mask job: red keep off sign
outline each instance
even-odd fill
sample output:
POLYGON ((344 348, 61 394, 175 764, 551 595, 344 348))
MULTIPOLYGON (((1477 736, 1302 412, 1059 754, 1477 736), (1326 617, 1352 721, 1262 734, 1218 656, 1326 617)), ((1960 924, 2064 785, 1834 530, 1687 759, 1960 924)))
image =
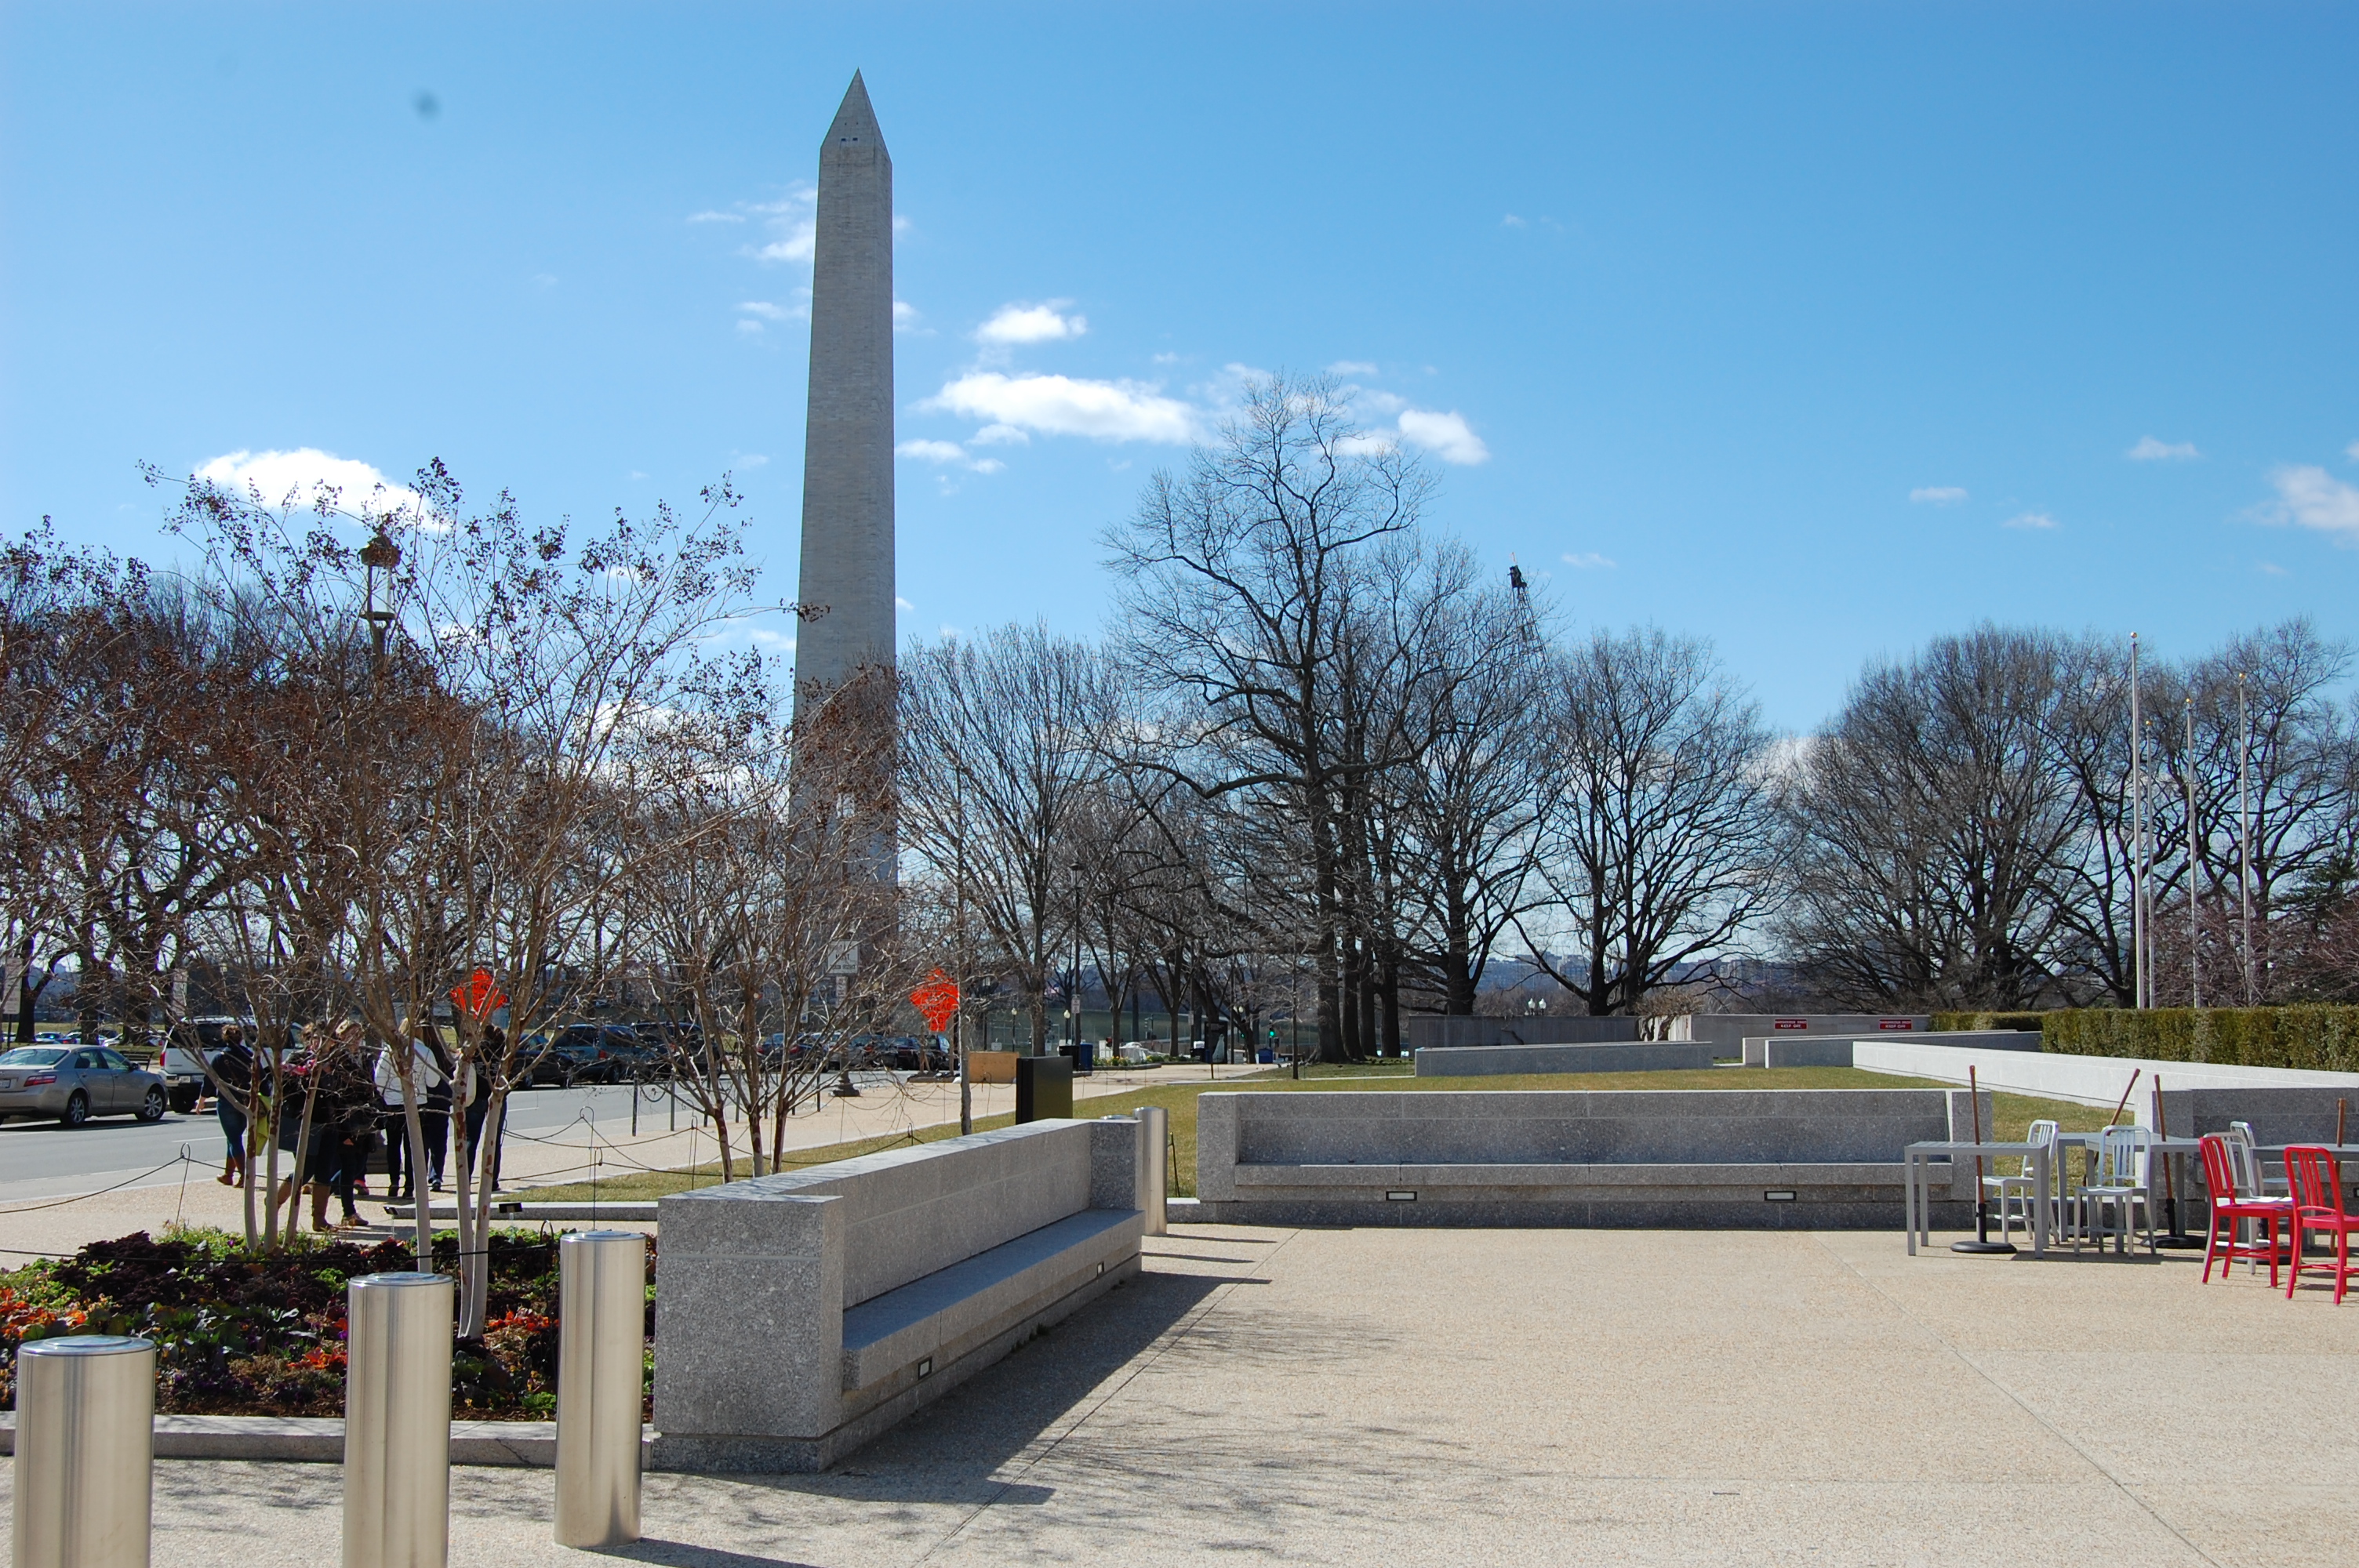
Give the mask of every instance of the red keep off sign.
POLYGON ((506 1004, 508 999, 496 986, 494 977, 485 969, 477 968, 462 986, 454 988, 449 993, 453 1003, 472 1017, 482 1020, 506 1004))
POLYGON ((1914 1032, 1913 1019, 1884 1019, 1879 1021, 1878 1029, 1884 1032, 1914 1032))
POLYGON ((1808 1019, 1778 1019, 1774 1021, 1773 1027, 1778 1031, 1803 1031, 1808 1029, 1808 1019))

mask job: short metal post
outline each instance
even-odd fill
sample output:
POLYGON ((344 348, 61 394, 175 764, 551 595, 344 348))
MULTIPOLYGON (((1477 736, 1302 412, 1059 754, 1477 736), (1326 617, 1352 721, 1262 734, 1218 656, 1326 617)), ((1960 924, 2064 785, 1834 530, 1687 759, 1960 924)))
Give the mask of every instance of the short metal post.
POLYGON ((155 1346, 146 1339, 108 1336, 77 1336, 23 1344, 17 1352, 13 1552, 14 1568, 147 1568, 150 1556, 155 1346))
POLYGON ((349 1283, 342 1560, 345 1568, 445 1568, 449 1540, 449 1445, 456 1281, 433 1272, 388 1272, 357 1278, 349 1283))
POLYGON ((1140 1125, 1140 1147, 1137 1163, 1137 1206, 1145 1213, 1144 1233, 1151 1236, 1168 1233, 1168 1188, 1169 1111, 1162 1107, 1140 1107, 1133 1113, 1140 1125))
POLYGON ((559 1244, 560 1344, 558 1379, 555 1541, 567 1547, 592 1548, 626 1544, 641 1538, 641 1441, 644 1393, 647 1241, 638 1231, 594 1231, 566 1235, 559 1244))

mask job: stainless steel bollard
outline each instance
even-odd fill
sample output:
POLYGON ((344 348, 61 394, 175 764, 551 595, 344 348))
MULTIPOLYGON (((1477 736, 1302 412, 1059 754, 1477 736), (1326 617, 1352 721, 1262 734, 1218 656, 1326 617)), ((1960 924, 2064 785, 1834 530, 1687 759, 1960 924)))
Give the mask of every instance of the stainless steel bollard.
POLYGON ((1146 1215, 1144 1232, 1148 1235, 1162 1235, 1168 1232, 1167 1195, 1168 1192, 1169 1112, 1162 1107, 1140 1107, 1133 1113, 1140 1124, 1140 1146, 1137 1168, 1137 1206, 1146 1215))
POLYGON ((150 1559, 155 1346, 145 1339, 108 1336, 75 1336, 25 1344, 17 1350, 13 1553, 14 1568, 147 1568, 150 1559))
POLYGON ((567 1235, 560 1241, 561 1331, 558 1381, 555 1541, 571 1548, 606 1547, 636 1541, 641 1536, 641 1443, 644 1390, 647 1242, 638 1232, 594 1231, 567 1235))
POLYGON ((449 1449, 456 1281, 433 1272, 388 1272, 357 1278, 349 1282, 342 1561, 345 1568, 445 1568, 449 1541, 449 1449))

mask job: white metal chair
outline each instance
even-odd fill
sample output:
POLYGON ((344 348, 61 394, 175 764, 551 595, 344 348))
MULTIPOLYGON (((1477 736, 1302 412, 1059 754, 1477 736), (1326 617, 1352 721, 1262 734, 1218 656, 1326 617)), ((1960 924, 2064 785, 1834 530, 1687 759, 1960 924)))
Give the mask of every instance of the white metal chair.
MULTIPOLYGON (((2035 1159, 2027 1155, 2023 1158, 2021 1173, 2010 1175, 1984 1175, 1980 1183, 1986 1196, 1995 1195, 2004 1241, 2009 1237, 2011 1220, 2018 1215, 2026 1227, 2027 1241, 2032 1240, 2038 1222, 2036 1202, 2048 1195, 2038 1192, 2035 1159)), ((2059 1123, 2049 1119, 2031 1121, 2026 1141, 2049 1148, 2052 1178, 2054 1172, 2059 1123)))
POLYGON ((2073 1194, 2080 1236, 2086 1235, 2102 1249, 2106 1236, 2117 1237, 2117 1249, 2125 1255, 2133 1227, 2144 1231, 2149 1251, 2155 1251, 2150 1183, 2152 1131, 2145 1127, 2115 1125, 2104 1130, 2097 1151, 2098 1162, 2094 1176, 2073 1194))
MULTIPOLYGON (((2294 1202, 2289 1193, 2268 1193, 2267 1177, 2257 1152, 2257 1141, 2249 1122, 2233 1121, 2223 1138, 2229 1155, 2239 1203, 2284 1208, 2290 1215, 2294 1202)), ((2256 1260, 2247 1257, 2248 1273, 2256 1271, 2256 1260)), ((2241 1226, 2256 1225, 2257 1221, 2242 1221, 2241 1226)))

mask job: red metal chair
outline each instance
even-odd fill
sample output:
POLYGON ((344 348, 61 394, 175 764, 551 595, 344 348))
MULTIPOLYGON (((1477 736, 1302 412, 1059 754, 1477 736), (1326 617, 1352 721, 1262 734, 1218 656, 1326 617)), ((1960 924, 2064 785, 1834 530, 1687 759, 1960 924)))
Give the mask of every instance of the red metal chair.
POLYGON ((2286 1290, 2290 1299, 2305 1269, 2330 1271, 2334 1276, 2334 1303, 2342 1303, 2353 1269, 2350 1260, 2350 1235, 2359 1228, 2359 1217, 2344 1212, 2339 1163, 2332 1151, 2321 1146, 2291 1145, 2286 1149, 2285 1162, 2290 1181, 2295 1207, 2293 1264, 2286 1290), (2333 1235, 2336 1253, 2332 1262, 2305 1264, 2304 1250, 2308 1235, 2313 1231, 2333 1235))
POLYGON ((2231 1152, 2223 1137, 2216 1134, 2201 1138, 2200 1150, 2209 1200, 2209 1228, 2202 1281, 2207 1283, 2215 1260, 2221 1263, 2224 1278, 2231 1263, 2237 1259, 2266 1259, 2270 1265, 2272 1287, 2277 1283, 2279 1263, 2289 1259, 2290 1244, 2283 1227, 2293 1217, 2290 1206, 2282 1202, 2256 1203, 2239 1198, 2231 1152), (2243 1239, 2241 1225, 2249 1220, 2266 1227, 2267 1241, 2243 1239))

